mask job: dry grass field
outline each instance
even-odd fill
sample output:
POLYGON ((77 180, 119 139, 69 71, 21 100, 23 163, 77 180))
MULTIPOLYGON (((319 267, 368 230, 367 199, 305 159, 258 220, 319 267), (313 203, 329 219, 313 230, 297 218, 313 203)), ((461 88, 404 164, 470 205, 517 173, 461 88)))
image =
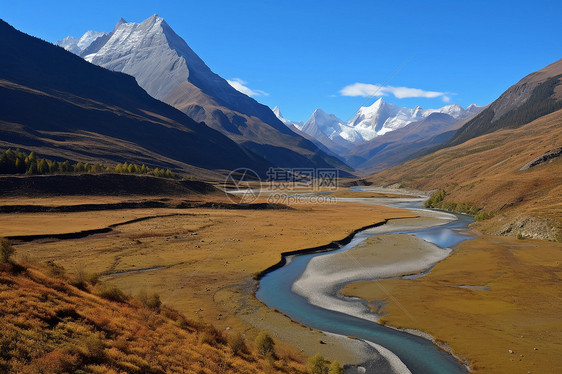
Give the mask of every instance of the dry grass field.
POLYGON ((75 282, 72 278, 61 274, 53 274, 53 269, 27 265, 25 269, 2 262, 0 266, 0 347, 0 372, 7 373, 126 373, 191 373, 195 374, 230 373, 307 373, 306 366, 279 349, 275 358, 265 358, 247 338, 239 345, 234 344, 234 333, 221 332, 209 325, 191 321, 176 311, 154 305, 145 305, 140 301, 132 299, 124 300, 119 292, 99 286, 84 284, 78 288, 70 284, 75 282))
MULTIPOLYGON (((274 336, 293 344, 297 336, 299 343, 306 342, 305 355, 324 352, 341 361, 353 359, 353 353, 339 346, 335 340, 329 344, 320 344, 326 337, 292 322, 281 314, 270 310, 252 296, 256 283, 255 274, 278 262, 282 252, 307 248, 327 244, 345 237, 355 230, 391 218, 415 216, 415 213, 397 209, 348 203, 333 204, 296 204, 289 209, 273 209, 247 210, 198 208, 192 209, 135 209, 65 213, 47 213, 1 214, 0 219, 5 223, 0 229, 0 236, 69 232, 104 227, 141 217, 151 217, 145 220, 114 227, 112 232, 69 240, 46 239, 16 243, 17 257, 36 263, 51 261, 65 268, 69 274, 100 274, 102 282, 113 285, 133 296, 143 292, 158 293, 163 303, 185 314, 187 318, 203 323, 212 323, 217 329, 243 332, 252 338, 262 329, 271 330, 274 336)), ((76 204, 81 199, 64 198, 64 205, 76 204)), ((27 198, 26 203, 45 205, 43 200, 34 202, 27 198)), ((212 200, 219 201, 215 195, 212 200)))
POLYGON ((562 301, 562 292, 560 285, 562 274, 562 244, 535 240, 521 240, 499 237, 484 237, 463 242, 451 256, 436 265, 427 276, 412 280, 395 279, 372 282, 362 282, 349 285, 344 289, 343 294, 357 296, 370 301, 381 300, 390 302, 382 309, 381 323, 400 328, 412 328, 429 333, 438 341, 447 345, 457 354, 463 356, 477 373, 555 373, 562 365, 562 323, 560 316, 562 301), (386 291, 395 296, 409 315, 388 299, 386 291))

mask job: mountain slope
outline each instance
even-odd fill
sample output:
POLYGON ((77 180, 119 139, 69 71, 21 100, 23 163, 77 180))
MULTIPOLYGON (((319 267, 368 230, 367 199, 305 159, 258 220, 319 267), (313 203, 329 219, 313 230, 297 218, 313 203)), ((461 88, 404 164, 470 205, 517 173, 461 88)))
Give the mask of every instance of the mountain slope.
POLYGON ((472 138, 506 128, 516 128, 554 111, 562 108, 562 60, 558 60, 544 68, 525 77, 506 91, 495 101, 472 120, 464 125, 453 137, 450 141, 442 146, 445 147, 459 144, 472 138))
POLYGON ((109 69, 133 75, 137 81, 150 95, 179 109, 197 121, 202 121, 275 164, 284 167, 327 167, 334 166, 350 170, 340 161, 319 150, 314 144, 298 135, 286 127, 268 107, 234 89, 227 81, 211 71, 182 38, 177 35, 161 17, 154 15, 140 23, 128 23, 120 20, 112 32, 92 42, 92 45, 79 53, 88 61, 109 69))
POLYGON ((38 39, 19 32, 5 22, 0 21, 0 99, 2 103, 0 135, 0 146, 28 149, 46 155, 81 161, 126 161, 201 173, 205 173, 204 169, 231 169, 243 166, 263 171, 271 165, 261 158, 244 149, 217 131, 195 121, 168 105, 154 99, 138 86, 133 77, 95 66, 72 54, 38 39))
POLYGON ((539 165, 524 170, 520 169, 534 159, 562 146, 562 109, 538 119, 516 129, 505 129, 471 139, 459 145, 445 148, 420 158, 408 161, 372 176, 367 180, 378 185, 397 185, 424 190, 444 189, 445 195, 441 207, 456 210, 462 210, 474 207, 481 210, 481 218, 486 220, 477 223, 477 228, 489 233, 515 236, 519 234, 530 237, 562 241, 562 157, 553 158, 539 165))

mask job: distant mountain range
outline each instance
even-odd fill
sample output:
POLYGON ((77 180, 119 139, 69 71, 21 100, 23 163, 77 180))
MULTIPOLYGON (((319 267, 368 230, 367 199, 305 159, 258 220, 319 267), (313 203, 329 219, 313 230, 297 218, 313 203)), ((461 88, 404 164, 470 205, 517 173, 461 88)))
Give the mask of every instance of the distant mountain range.
POLYGON ((422 150, 428 147, 438 145, 449 140, 457 129, 469 118, 480 112, 483 108, 473 104, 465 109, 456 104, 448 105, 438 109, 429 109, 425 110, 418 106, 412 109, 398 106, 387 102, 380 98, 370 106, 360 108, 352 120, 346 123, 333 114, 329 114, 320 109, 315 110, 311 117, 304 123, 300 123, 288 120, 282 117, 278 106, 273 110, 280 120, 296 132, 306 134, 319 144, 332 151, 353 167, 363 171, 372 172, 393 166, 412 157, 422 150))
POLYGON ((3 21, 0 23, 0 148, 20 148, 53 158, 87 162, 131 162, 192 173, 202 176, 213 175, 208 170, 220 172, 241 167, 252 168, 264 174, 272 164, 213 129, 193 120, 178 110, 148 95, 137 83, 133 77, 96 66, 56 46, 18 31, 3 21))
POLYGON ((353 119, 346 123, 333 114, 329 114, 318 108, 304 124, 285 119, 280 114, 280 110, 276 106, 274 112, 282 122, 289 126, 293 126, 301 131, 319 139, 326 136, 331 140, 339 144, 346 144, 349 148, 353 145, 371 140, 376 137, 401 128, 413 122, 420 121, 434 113, 441 113, 446 114, 458 121, 470 117, 479 112, 482 108, 473 104, 465 109, 456 104, 448 105, 438 109, 429 109, 425 110, 418 106, 412 109, 389 103, 380 98, 368 107, 360 107, 353 119))
POLYGON ((68 37, 58 42, 59 46, 82 57, 88 61, 108 69, 129 74, 135 77, 139 85, 155 98, 163 101, 175 107, 197 121, 203 121, 209 126, 221 132, 254 153, 263 157, 274 165, 285 167, 336 167, 346 172, 352 170, 337 158, 326 154, 310 141, 289 129, 269 108, 235 89, 224 79, 213 72, 172 28, 160 16, 154 15, 140 23, 127 22, 121 18, 110 33, 88 31, 81 38, 68 37))

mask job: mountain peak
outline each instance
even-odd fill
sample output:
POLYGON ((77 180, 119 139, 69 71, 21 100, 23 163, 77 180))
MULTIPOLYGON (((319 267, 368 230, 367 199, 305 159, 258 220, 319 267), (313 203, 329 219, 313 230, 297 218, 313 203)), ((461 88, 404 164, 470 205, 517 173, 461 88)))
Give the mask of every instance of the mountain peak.
POLYGON ((153 15, 145 20, 146 21, 141 22, 141 24, 155 25, 161 23, 165 23, 165 20, 161 17, 156 14, 153 14, 153 15))
POLYGON ((115 31, 121 24, 127 23, 127 21, 123 18, 121 17, 116 24, 113 30, 115 31))
POLYGON ((328 115, 325 111, 320 108, 317 108, 313 113, 312 117, 322 116, 326 116, 328 115))

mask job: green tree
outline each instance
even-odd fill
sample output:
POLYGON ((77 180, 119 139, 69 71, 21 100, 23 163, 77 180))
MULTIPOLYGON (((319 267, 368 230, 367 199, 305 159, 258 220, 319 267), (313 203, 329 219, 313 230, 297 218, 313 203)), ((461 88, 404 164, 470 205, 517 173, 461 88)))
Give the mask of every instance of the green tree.
POLYGON ((15 165, 16 171, 17 173, 21 173, 25 172, 25 162, 23 161, 19 158, 18 157, 15 161, 15 165))
POLYGON ((15 253, 15 249, 13 247, 7 239, 2 238, 1 240, 0 238, 0 257, 3 263, 6 263, 10 261, 11 256, 15 253))
POLYGON ((46 160, 44 159, 40 159, 37 164, 38 175, 39 174, 45 174, 49 172, 49 167, 46 160))
POLYGON ((26 174, 30 175, 34 175, 38 173, 37 164, 35 160, 31 160, 30 158, 29 164, 27 169, 26 174))

